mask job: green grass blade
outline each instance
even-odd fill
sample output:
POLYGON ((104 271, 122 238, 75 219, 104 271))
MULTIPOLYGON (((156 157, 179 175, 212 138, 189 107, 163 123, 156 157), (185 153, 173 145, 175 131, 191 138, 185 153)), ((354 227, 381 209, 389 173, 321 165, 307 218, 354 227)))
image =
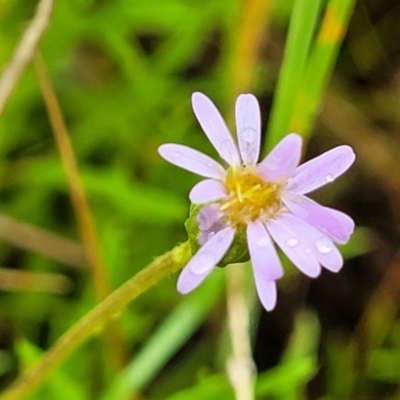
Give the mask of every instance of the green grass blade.
POLYGON ((312 39, 315 31, 320 9, 322 4, 321 0, 310 1, 308 0, 296 0, 291 15, 287 41, 283 62, 276 89, 270 122, 268 128, 266 145, 268 149, 272 148, 280 139, 288 133, 290 119, 295 105, 296 95, 301 84, 304 70, 312 39))
POLYGON ((312 48, 310 54, 303 77, 301 88, 297 96, 296 103, 292 116, 290 124, 289 131, 299 132, 304 136, 309 136, 315 114, 320 104, 323 90, 331 74, 336 58, 350 19, 355 2, 355 0, 331 0, 328 4, 320 31, 312 48))

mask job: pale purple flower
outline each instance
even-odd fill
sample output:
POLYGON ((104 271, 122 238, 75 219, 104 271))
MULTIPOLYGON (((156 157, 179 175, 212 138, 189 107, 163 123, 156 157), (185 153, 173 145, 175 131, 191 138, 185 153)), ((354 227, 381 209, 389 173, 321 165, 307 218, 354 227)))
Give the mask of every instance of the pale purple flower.
POLYGON ((200 248, 180 274, 177 286, 180 293, 188 293, 198 286, 212 271, 228 251, 234 240, 238 227, 246 227, 247 242, 258 295, 264 307, 268 310, 274 309, 277 299, 276 280, 283 276, 283 269, 273 242, 277 244, 298 269, 311 278, 317 277, 321 272, 321 266, 333 272, 340 271, 344 260, 334 243, 345 244, 355 228, 352 219, 344 213, 318 204, 305 195, 333 181, 350 167, 355 158, 354 151, 347 145, 339 146, 299 166, 302 142, 301 136, 293 133, 288 135, 258 164, 261 135, 260 110, 256 98, 250 94, 241 94, 236 102, 237 147, 221 115, 210 99, 201 93, 194 93, 192 97, 193 110, 206 135, 222 159, 230 166, 226 169, 207 155, 185 146, 176 144, 160 145, 159 152, 162 157, 171 163, 206 178, 194 186, 189 195, 191 202, 197 204, 206 204, 198 215, 200 248))

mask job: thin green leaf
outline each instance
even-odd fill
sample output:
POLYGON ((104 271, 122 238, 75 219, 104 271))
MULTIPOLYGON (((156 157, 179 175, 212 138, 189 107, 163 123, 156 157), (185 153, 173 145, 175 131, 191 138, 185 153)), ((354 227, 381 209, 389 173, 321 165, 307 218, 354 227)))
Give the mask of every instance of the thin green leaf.
POLYGON ((304 136, 309 136, 315 115, 320 104, 323 90, 330 76, 336 60, 338 52, 348 25, 349 20, 356 0, 331 0, 328 4, 320 31, 312 48, 307 63, 304 74, 301 79, 302 83, 300 90, 297 95, 295 107, 292 116, 289 128, 290 131, 300 132, 304 136))
POLYGON ((290 117, 293 111, 295 104, 296 96, 302 82, 303 74, 313 35, 314 34, 322 2, 321 0, 310 1, 306 0, 296 0, 291 15, 287 41, 284 57, 275 93, 274 101, 267 133, 267 149, 271 149, 280 139, 288 133, 290 117))

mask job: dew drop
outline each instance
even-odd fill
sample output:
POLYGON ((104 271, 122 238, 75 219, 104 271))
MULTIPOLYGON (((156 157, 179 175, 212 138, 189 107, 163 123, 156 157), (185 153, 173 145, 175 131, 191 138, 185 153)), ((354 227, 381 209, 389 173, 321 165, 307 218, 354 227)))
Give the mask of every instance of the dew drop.
POLYGON ((286 242, 289 247, 293 247, 297 246, 299 242, 297 238, 291 238, 286 241, 288 242, 286 242))
POLYGON ((329 173, 326 177, 326 181, 329 182, 335 181, 334 180, 334 176, 330 174, 329 173))
POLYGON ((208 271, 214 264, 215 262, 215 258, 212 252, 203 252, 198 254, 197 254, 192 260, 190 267, 190 269, 192 273, 197 275, 201 275, 208 271))
POLYGON ((207 236, 207 240, 211 239, 215 234, 215 233, 216 232, 212 231, 208 233, 207 236))
POLYGON ((269 241, 266 237, 262 237, 256 240, 256 245, 261 248, 265 248, 268 247, 269 243, 269 241))
POLYGON ((252 160, 254 156, 254 152, 247 149, 247 151, 245 151, 241 152, 241 156, 243 161, 248 164, 249 160, 252 160))
POLYGON ((254 142, 256 139, 256 132, 251 128, 245 128, 245 129, 238 133, 241 140, 242 141, 249 144, 254 142))
POLYGON ((329 239, 325 237, 322 237, 318 239, 317 240, 315 243, 316 248, 320 253, 325 254, 326 254, 333 250, 331 249, 333 248, 332 243, 329 239))
POLYGON ((303 251, 307 254, 311 254, 311 250, 308 248, 307 248, 303 251))

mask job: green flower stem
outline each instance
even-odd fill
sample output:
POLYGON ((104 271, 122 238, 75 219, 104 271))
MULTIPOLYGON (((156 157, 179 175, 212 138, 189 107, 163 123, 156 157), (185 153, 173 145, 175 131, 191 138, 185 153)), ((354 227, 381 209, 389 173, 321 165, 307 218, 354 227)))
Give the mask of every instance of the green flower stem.
POLYGON ((82 343, 102 330, 108 322, 118 316, 128 304, 144 292, 164 278, 179 270, 187 263, 191 256, 190 245, 186 242, 159 257, 107 297, 67 331, 43 357, 36 365, 29 369, 18 379, 0 396, 0 400, 15 400, 22 399, 29 394, 46 379, 49 374, 82 343))

